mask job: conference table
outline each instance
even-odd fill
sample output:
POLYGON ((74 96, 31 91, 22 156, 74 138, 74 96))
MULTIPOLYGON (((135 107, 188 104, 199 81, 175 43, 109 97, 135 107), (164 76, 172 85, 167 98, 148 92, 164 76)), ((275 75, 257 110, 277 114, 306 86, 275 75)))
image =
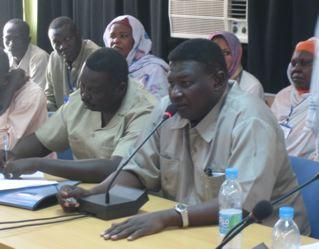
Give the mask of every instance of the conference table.
MULTIPOLYGON (((112 223, 124 220, 125 218, 107 221, 98 219, 93 217, 85 217, 76 220, 53 224, 0 231, 0 249, 9 248, 38 249, 38 248, 71 249, 71 248, 84 249, 92 248, 127 249, 184 249, 193 248, 210 249, 214 248, 219 244, 220 240, 217 226, 207 226, 183 229, 175 228, 168 229, 162 232, 152 235, 143 237, 134 241, 121 240, 117 241, 106 241, 100 237, 100 233, 112 225, 112 223)), ((16 220, 40 218, 56 216, 65 214, 59 205, 55 205, 44 209, 36 211, 31 211, 5 206, 0 206, 0 213, 1 221, 9 221, 16 220)), ((243 244, 242 248, 251 248, 263 242, 271 249, 271 228, 258 224, 253 224, 244 231, 242 237, 243 244)), ((149 195, 149 201, 141 208, 140 213, 155 211, 170 208, 174 206, 174 202, 155 196, 149 195)), ((306 244, 318 242, 317 240, 307 237, 302 236, 302 244, 306 244)), ((0 229, 4 227, 8 227, 10 225, 0 225, 0 229)))

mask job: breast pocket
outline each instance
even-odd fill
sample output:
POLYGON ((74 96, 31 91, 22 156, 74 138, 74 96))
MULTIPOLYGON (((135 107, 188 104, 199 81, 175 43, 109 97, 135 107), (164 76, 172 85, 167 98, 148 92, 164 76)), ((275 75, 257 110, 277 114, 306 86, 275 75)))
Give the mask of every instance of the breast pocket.
POLYGON ((180 166, 180 161, 177 160, 172 158, 168 158, 167 156, 160 155, 160 164, 161 170, 160 168, 161 174, 161 184, 164 195, 168 197, 169 198, 174 198, 177 194, 180 178, 180 174, 179 170, 180 166))
POLYGON ((195 186, 197 195, 200 196, 200 200, 203 201, 208 201, 218 197, 218 195, 220 187, 225 180, 225 170, 220 167, 220 165, 215 165, 213 162, 210 166, 211 170, 212 168, 213 176, 209 176, 203 171, 205 170, 200 169, 196 171, 195 182, 195 186))

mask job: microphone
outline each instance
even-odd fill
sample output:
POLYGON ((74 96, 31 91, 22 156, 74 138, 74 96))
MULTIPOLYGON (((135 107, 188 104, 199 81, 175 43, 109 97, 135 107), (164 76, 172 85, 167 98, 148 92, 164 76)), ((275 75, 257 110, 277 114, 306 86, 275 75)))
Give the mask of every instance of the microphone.
POLYGON ((249 215, 229 231, 224 238, 222 242, 216 249, 220 249, 225 245, 235 236, 247 226, 251 224, 255 221, 261 221, 271 215, 272 211, 272 207, 293 194, 298 191, 302 189, 311 183, 319 179, 319 174, 318 172, 315 176, 308 181, 292 190, 275 200, 271 202, 267 201, 262 201, 258 202, 250 215, 249 215), (259 210, 263 210, 261 209, 265 209, 265 214, 266 215, 258 215, 264 213, 262 212, 259 213, 258 209, 259 210), (250 216, 254 216, 256 220, 251 220, 250 216), (271 213, 269 207, 266 207, 270 204, 271 209, 271 213), (263 202, 266 204, 261 204, 263 202), (267 208, 268 210, 267 212, 266 210, 267 208), (268 204, 265 203, 267 202, 268 204))
POLYGON ((108 205, 109 201, 109 192, 115 180, 124 167, 127 165, 132 158, 139 150, 148 140, 153 134, 162 124, 165 121, 173 116, 177 111, 176 105, 174 104, 170 104, 166 109, 163 115, 162 119, 153 129, 149 134, 143 141, 133 152, 119 168, 116 172, 106 190, 105 201, 108 205))
POLYGON ((148 135, 142 142, 130 155, 121 165, 117 170, 111 180, 106 190, 105 194, 101 194, 91 195, 86 197, 80 198, 79 202, 80 204, 79 210, 85 212, 92 214, 97 217, 106 220, 127 216, 136 214, 139 208, 147 202, 148 198, 145 190, 137 189, 118 185, 112 186, 114 182, 118 176, 125 166, 129 163, 132 158, 148 140, 162 124, 162 123, 176 114, 177 108, 175 104, 170 104, 165 111, 161 120, 152 130, 148 135))
POLYGON ((259 222, 268 217, 272 214, 273 210, 273 208, 270 202, 265 200, 261 200, 263 201, 258 202, 255 206, 251 213, 228 232, 223 239, 222 243, 217 247, 216 248, 216 249, 220 249, 222 248, 246 227, 251 224, 257 221, 259 222))

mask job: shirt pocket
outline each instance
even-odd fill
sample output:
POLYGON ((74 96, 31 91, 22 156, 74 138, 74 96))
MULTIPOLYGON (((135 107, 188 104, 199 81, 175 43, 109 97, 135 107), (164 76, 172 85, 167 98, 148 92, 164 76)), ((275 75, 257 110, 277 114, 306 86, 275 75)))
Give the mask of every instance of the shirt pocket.
POLYGON ((160 155, 160 159, 161 185, 163 193, 167 198, 174 199, 177 195, 178 188, 180 179, 179 166, 180 168, 180 162, 179 160, 162 155, 160 155))
POLYGON ((225 170, 220 168, 220 165, 216 165, 213 163, 211 163, 211 167, 213 174, 214 172, 213 176, 209 176, 201 169, 197 171, 195 178, 195 190, 198 196, 199 196, 199 200, 203 202, 211 200, 218 197, 220 187, 225 180, 225 170))

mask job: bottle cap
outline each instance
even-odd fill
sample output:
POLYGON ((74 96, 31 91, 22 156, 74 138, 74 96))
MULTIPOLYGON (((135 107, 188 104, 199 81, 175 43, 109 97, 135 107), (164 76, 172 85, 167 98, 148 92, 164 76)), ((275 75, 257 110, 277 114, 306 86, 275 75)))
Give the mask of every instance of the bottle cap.
POLYGON ((232 180, 237 179, 238 173, 238 169, 236 168, 226 168, 225 172, 226 174, 226 179, 228 180, 232 180))
POLYGON ((293 218, 294 216, 294 209, 292 207, 284 206, 286 207, 281 207, 279 210, 279 214, 280 218, 293 218))

